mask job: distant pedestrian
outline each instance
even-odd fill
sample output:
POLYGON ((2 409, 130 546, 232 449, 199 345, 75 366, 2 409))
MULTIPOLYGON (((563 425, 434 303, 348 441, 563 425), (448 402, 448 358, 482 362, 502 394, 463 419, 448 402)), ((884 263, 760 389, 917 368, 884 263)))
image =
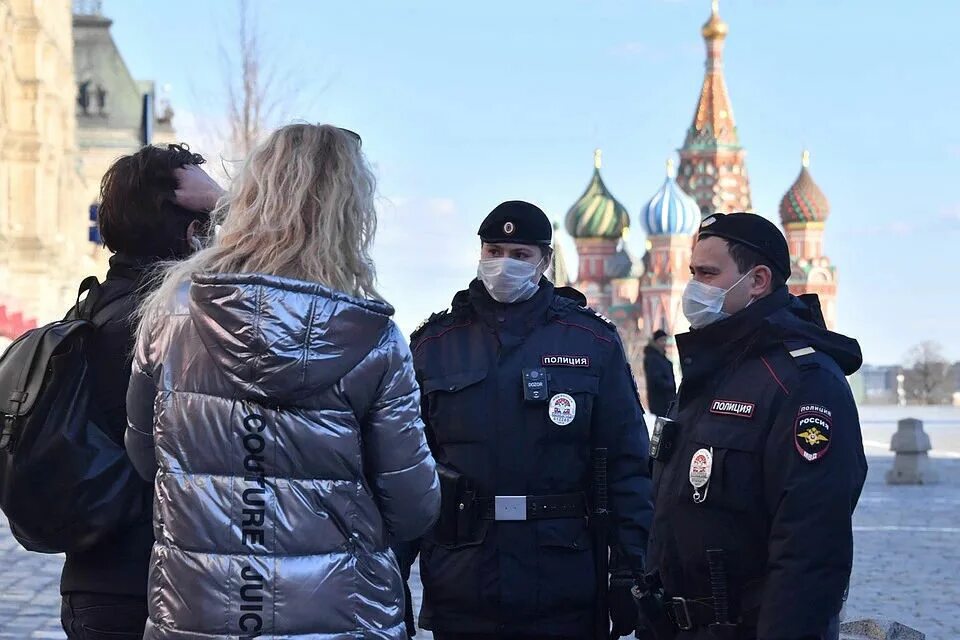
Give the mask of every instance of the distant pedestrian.
POLYGON ((393 309, 378 296, 370 251, 376 226, 375 183, 356 134, 333 126, 301 124, 282 127, 254 150, 213 221, 221 225, 210 246, 169 270, 160 288, 145 302, 127 401, 130 419, 126 445, 140 473, 156 482, 155 532, 146 640, 194 638, 405 638, 403 584, 389 541, 417 538, 432 526, 440 505, 439 482, 419 414, 419 395, 409 348, 392 319, 393 309))
POLYGON ((674 366, 666 354, 668 335, 665 331, 657 329, 654 333, 650 342, 644 349, 644 370, 646 382, 648 407, 651 413, 656 416, 666 416, 669 410, 670 405, 676 397, 676 384, 674 374, 674 366))

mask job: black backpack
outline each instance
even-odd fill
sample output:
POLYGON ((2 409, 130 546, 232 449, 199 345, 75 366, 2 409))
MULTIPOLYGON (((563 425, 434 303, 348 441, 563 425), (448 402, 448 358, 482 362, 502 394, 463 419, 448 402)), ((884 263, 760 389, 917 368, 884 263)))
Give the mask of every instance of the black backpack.
POLYGON ((96 423, 102 419, 93 403, 88 353, 93 334, 125 305, 129 290, 111 300, 104 299, 99 281, 91 275, 81 283, 76 306, 65 319, 30 330, 12 343, 0 358, 0 507, 8 519, 14 536, 25 549, 47 553, 72 552, 90 548, 125 525, 143 519, 147 507, 143 482, 136 474, 123 447, 108 436, 96 423))

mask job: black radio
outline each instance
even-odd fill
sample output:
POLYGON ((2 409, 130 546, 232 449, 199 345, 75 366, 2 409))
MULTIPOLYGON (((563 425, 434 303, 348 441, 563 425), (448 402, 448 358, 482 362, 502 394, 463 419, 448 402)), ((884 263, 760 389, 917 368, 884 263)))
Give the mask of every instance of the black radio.
POLYGON ((661 417, 657 417, 650 441, 649 458, 665 463, 670 459, 680 426, 679 423, 670 419, 661 417))

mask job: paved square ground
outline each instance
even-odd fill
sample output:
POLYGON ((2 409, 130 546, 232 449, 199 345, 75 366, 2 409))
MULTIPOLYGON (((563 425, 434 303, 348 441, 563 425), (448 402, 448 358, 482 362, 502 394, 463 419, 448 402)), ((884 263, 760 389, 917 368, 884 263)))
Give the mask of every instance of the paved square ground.
MULTIPOLYGON (((894 417, 918 412, 906 410, 865 408, 862 412, 864 436, 871 467, 855 519, 856 556, 846 619, 879 616, 893 618, 927 633, 928 640, 955 640, 960 637, 960 454, 960 411, 951 408, 918 417, 930 420, 927 429, 934 441, 934 464, 942 479, 939 485, 894 487, 884 484, 884 474, 893 462, 884 446, 895 429, 894 417)), ((59 575, 63 557, 24 552, 11 537, 5 521, 0 517, 0 634, 0 639, 65 638, 59 626, 59 575)), ((414 580, 415 600, 419 610, 420 584, 414 580)), ((432 638, 431 633, 420 631, 417 638, 432 638)))

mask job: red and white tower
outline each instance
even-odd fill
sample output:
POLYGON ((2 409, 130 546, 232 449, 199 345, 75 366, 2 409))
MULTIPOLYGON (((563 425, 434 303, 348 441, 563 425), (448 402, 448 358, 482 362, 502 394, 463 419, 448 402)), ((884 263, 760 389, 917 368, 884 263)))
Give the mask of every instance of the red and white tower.
POLYGON ((683 146, 679 151, 681 159, 677 182, 698 204, 702 215, 719 212, 753 211, 744 151, 739 142, 736 124, 723 73, 722 54, 729 27, 719 16, 718 1, 714 0, 710 18, 701 29, 707 51, 706 70, 693 122, 687 133, 683 146))

